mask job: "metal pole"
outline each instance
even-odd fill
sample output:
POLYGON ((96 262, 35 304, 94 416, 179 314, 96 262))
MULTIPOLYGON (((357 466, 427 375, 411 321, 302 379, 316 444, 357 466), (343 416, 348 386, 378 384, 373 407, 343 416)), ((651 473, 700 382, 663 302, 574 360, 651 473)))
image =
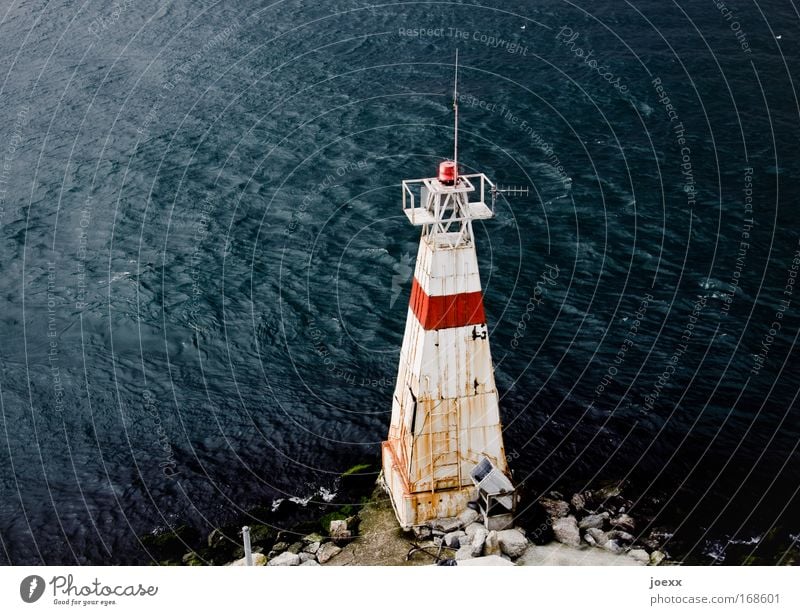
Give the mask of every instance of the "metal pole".
POLYGON ((455 184, 458 183, 458 109, 458 96, 457 92, 458 78, 458 50, 456 47, 455 60, 455 65, 454 88, 453 96, 454 118, 454 153, 453 158, 455 165, 455 184))
POLYGON ((253 562, 252 555, 250 535, 250 530, 249 526, 244 526, 242 529, 245 557, 245 562, 246 566, 253 566, 253 562))

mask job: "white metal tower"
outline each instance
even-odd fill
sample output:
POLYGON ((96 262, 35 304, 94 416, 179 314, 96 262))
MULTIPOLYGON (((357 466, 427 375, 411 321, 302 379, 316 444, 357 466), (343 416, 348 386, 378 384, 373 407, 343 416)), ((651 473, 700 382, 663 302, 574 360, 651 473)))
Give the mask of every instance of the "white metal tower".
POLYGON ((457 91, 453 91, 456 120, 454 160, 440 163, 438 177, 402 181, 403 209, 411 224, 422 228, 398 372, 388 439, 382 445, 383 476, 400 523, 405 529, 439 517, 458 515, 476 494, 469 472, 486 456, 503 474, 508 472, 503 440, 472 222, 493 217, 495 186, 484 174, 459 175, 457 158, 457 91))

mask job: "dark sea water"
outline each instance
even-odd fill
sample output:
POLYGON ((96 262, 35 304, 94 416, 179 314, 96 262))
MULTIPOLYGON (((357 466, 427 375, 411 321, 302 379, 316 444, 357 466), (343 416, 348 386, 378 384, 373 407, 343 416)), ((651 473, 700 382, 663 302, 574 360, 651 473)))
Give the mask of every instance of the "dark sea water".
POLYGON ((653 525, 674 534, 666 550, 689 563, 739 563, 752 554, 774 564, 791 561, 800 533, 799 376, 800 286, 792 286, 800 263, 799 17, 793 2, 734 3, 656 1, 427 3, 186 1, 8 1, 0 13, 0 563, 144 563, 152 560, 136 536, 186 523, 204 531, 257 506, 294 502, 297 517, 337 495, 339 474, 358 462, 375 463, 387 426, 418 236, 401 214, 400 180, 428 176, 452 149, 452 64, 456 46, 461 60, 460 163, 505 185, 528 185, 531 196, 500 201, 495 219, 475 226, 507 447, 515 478, 532 498, 550 489, 580 489, 619 479, 653 525), (539 292, 544 271, 558 272, 539 292))

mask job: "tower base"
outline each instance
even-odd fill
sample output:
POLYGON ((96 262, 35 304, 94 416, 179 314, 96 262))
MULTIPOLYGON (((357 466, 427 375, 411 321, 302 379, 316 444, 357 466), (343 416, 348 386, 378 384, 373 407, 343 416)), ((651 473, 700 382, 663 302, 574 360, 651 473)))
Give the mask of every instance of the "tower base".
POLYGON ((410 492, 407 479, 400 469, 391 442, 385 441, 382 445, 382 463, 384 484, 388 491, 396 516, 401 527, 406 530, 438 518, 455 517, 466 509, 468 502, 475 500, 477 495, 476 488, 471 485, 434 491, 410 492))

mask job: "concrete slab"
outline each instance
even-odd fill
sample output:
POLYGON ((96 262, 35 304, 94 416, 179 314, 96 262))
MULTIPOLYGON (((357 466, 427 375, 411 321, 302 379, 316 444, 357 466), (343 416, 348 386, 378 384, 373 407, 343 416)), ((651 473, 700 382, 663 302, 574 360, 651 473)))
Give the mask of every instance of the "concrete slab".
POLYGON ((524 566, 640 566, 645 564, 626 554, 614 554, 596 547, 583 547, 577 548, 558 543, 550 543, 542 546, 532 546, 517 560, 516 564, 524 566))
POLYGON ((457 566, 514 566, 514 563, 499 556, 495 555, 487 556, 458 561, 457 566))

